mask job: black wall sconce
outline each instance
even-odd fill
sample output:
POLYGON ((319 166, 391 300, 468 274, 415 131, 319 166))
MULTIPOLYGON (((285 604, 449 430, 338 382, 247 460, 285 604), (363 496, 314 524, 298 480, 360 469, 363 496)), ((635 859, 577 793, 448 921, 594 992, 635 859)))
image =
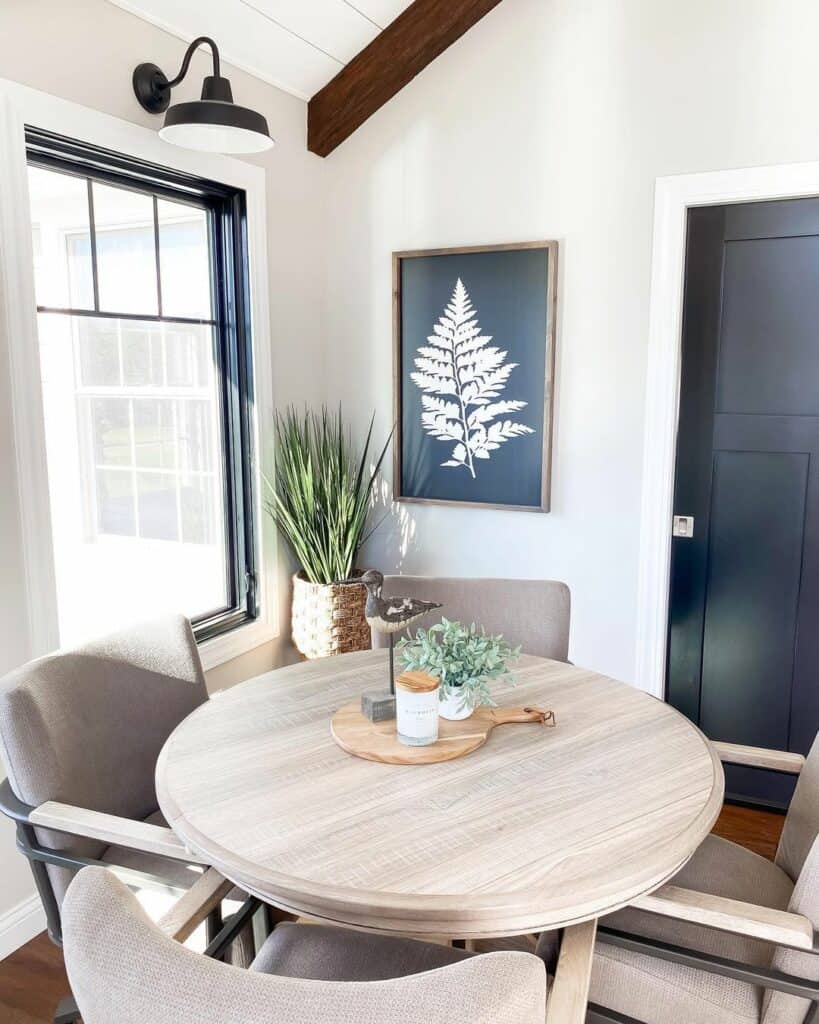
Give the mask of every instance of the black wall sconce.
POLYGON ((219 51, 213 39, 203 36, 194 40, 186 50, 179 73, 171 81, 154 63, 140 63, 133 72, 133 89, 142 108, 155 115, 167 111, 159 136, 165 140, 181 147, 202 151, 239 154, 262 152, 276 144, 270 136, 266 119, 262 114, 234 103, 229 80, 221 76, 219 51), (211 48, 213 59, 213 75, 204 77, 200 100, 180 103, 170 106, 171 90, 183 80, 187 73, 193 53, 203 43, 211 48))

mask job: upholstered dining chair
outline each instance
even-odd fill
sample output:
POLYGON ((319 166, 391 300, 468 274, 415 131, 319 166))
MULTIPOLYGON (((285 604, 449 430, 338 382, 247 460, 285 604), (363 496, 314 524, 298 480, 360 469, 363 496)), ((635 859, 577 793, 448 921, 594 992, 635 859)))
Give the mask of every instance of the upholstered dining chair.
MULTIPOLYGON (((194 953, 173 940, 186 934, 184 918, 176 911, 158 926, 148 919, 129 890, 105 869, 89 867, 78 874, 68 890, 64 906, 65 961, 72 989, 86 1024, 200 1024, 316 1024, 521 1024, 544 1024, 547 980, 543 963, 533 954, 508 952, 479 956, 409 939, 377 937, 319 925, 278 925, 248 971, 194 953)), ((188 909, 196 918, 197 908, 188 909)))
MULTIPOLYGON (((801 755, 715 742, 721 760, 799 775, 774 862, 713 834, 708 837, 681 871, 665 886, 622 911, 600 919, 591 970, 589 1022, 626 1021, 660 1024, 800 1024, 819 1020, 819 948, 815 934, 819 914, 819 738, 805 760, 801 755)), ((552 935, 543 935, 542 943, 551 943, 552 935)))
MULTIPOLYGON (((158 809, 154 783, 155 762, 166 739, 184 717, 209 698, 191 626, 183 616, 171 616, 113 634, 104 639, 37 659, 0 680, 0 747, 8 774, 0 789, 0 809, 17 823, 18 848, 28 857, 46 914, 50 936, 60 945, 62 938, 61 906, 66 889, 77 868, 94 861, 118 866, 121 875, 159 915, 198 880, 204 868, 168 827, 158 809)), ((208 924, 211 935, 221 929, 220 908, 213 908, 208 924)), ((70 1019, 71 1006, 65 1008, 65 1019, 70 1019)), ((245 898, 236 890, 230 899, 245 898)), ((249 928, 240 941, 249 939, 249 928)))
MULTIPOLYGON (((524 580, 493 578, 462 578, 401 575, 384 577, 384 596, 395 594, 441 602, 440 614, 451 620, 482 625, 491 633, 501 633, 514 646, 520 645, 525 653, 564 662, 568 660, 571 603, 569 589, 565 583, 548 580, 524 580)), ((385 646, 389 643, 387 635, 373 631, 373 647, 385 646)))

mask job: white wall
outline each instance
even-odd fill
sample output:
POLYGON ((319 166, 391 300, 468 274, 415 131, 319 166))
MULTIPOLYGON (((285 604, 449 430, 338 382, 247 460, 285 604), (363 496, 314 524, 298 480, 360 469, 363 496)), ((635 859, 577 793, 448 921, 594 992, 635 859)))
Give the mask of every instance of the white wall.
POLYGON ((553 238, 560 242, 555 444, 552 509, 549 515, 405 505, 373 539, 364 562, 414 573, 559 578, 569 582, 573 594, 572 659, 625 680, 633 678, 647 326, 654 180, 670 173, 819 159, 816 107, 819 79, 813 44, 819 32, 819 7, 811 0, 691 0, 505 0, 328 158, 327 328, 329 397, 364 416, 376 407, 382 431, 391 418, 391 250, 553 238))
MULTIPOLYGON (((227 65, 224 72, 231 78, 236 100, 264 112, 278 144, 271 152, 252 160, 266 169, 273 377, 274 395, 259 396, 259 402, 316 402, 324 390, 320 294, 323 270, 317 256, 323 224, 321 205, 322 162, 306 152, 305 103, 227 65)), ((0 76, 155 129, 159 123, 138 106, 131 88, 131 71, 137 63, 149 59, 174 74, 184 51, 183 42, 102 0, 0 0, 0 76)), ((22 597, 24 581, 20 550, 7 352, 0 343, 0 662, 0 675, 31 657, 22 597)), ((23 902, 34 892, 28 867, 13 846, 13 830, 0 819, 0 957, 40 919, 27 914, 23 902), (22 920, 14 918, 14 908, 21 908, 22 920)), ((214 690, 261 672, 294 655, 289 642, 287 553, 280 553, 281 637, 209 672, 208 685, 214 690)), ((210 60, 205 52, 195 56, 190 76, 178 90, 178 99, 194 98, 210 60)))

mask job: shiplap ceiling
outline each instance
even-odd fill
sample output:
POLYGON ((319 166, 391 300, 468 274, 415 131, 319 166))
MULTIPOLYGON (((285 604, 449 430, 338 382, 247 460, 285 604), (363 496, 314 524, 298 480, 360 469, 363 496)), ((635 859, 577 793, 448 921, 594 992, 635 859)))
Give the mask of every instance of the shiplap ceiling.
MULTIPOLYGON (((199 35, 209 35, 216 41, 224 60, 302 99, 309 99, 410 4, 413 0, 110 0, 116 5, 170 32, 187 42, 199 35)), ((170 77, 177 68, 163 68, 170 77)), ((147 53, 143 59, 150 61, 153 57, 147 53)))

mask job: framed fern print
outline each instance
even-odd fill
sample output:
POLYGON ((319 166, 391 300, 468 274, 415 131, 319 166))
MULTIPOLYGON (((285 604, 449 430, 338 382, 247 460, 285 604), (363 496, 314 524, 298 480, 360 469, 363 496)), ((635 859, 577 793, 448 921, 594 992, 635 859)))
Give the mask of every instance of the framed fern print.
POLYGON ((394 447, 394 488, 396 500, 548 512, 550 495, 557 249, 555 240, 505 245, 393 253, 394 329, 394 396, 396 431, 394 447))

